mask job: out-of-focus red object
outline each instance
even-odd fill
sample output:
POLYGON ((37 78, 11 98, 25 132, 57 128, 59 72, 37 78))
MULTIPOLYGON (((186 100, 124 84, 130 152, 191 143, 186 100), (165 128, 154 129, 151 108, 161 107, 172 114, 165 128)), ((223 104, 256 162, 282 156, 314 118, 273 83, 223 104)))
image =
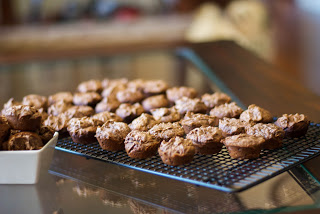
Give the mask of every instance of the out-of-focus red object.
POLYGON ((138 9, 130 7, 121 7, 115 12, 114 17, 115 19, 128 21, 136 19, 139 17, 140 17, 141 13, 138 9))

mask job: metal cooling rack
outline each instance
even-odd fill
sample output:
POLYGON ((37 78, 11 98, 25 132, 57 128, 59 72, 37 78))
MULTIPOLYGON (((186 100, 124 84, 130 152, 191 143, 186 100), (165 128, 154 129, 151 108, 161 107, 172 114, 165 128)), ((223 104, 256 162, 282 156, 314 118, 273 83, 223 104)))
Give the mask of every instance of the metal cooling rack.
POLYGON ((193 161, 188 164, 180 166, 170 166, 163 163, 158 155, 147 159, 141 160, 133 159, 128 156, 125 151, 113 152, 102 150, 98 143, 85 145, 74 143, 70 137, 59 140, 57 144, 56 149, 104 161, 163 176, 183 181, 224 191, 229 192, 241 191, 258 184, 314 157, 320 154, 320 124, 311 124, 307 134, 303 137, 291 139, 284 139, 284 147, 274 150, 265 150, 261 152, 261 156, 257 159, 253 160, 238 160, 230 157, 226 148, 223 148, 218 154, 212 155, 196 155, 193 161))

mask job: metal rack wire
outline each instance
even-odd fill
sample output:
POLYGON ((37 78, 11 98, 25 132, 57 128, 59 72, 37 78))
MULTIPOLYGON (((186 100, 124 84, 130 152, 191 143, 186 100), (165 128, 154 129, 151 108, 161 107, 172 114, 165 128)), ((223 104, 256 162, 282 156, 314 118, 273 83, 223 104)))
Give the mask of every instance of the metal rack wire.
POLYGON ((307 133, 304 137, 289 139, 284 139, 284 147, 274 150, 263 150, 259 158, 254 160, 238 160, 230 157, 226 148, 223 148, 218 154, 210 155, 196 155, 193 161, 188 164, 180 166, 170 166, 163 163, 158 155, 147 159, 139 160, 130 158, 125 151, 113 152, 102 150, 98 143, 85 145, 74 143, 70 137, 61 139, 57 143, 56 149, 112 163, 132 168, 150 173, 175 179, 228 192, 241 191, 258 184, 272 177, 290 169, 295 166, 320 154, 320 124, 311 124, 307 133))

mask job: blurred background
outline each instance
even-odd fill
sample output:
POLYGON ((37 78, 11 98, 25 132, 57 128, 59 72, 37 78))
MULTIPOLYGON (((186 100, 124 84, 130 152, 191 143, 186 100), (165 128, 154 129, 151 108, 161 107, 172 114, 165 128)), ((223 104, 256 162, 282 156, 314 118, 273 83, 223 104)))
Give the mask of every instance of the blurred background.
POLYGON ((310 0, 161 0, 137 0, 133 1, 123 0, 0 0, 0 64, 13 63, 33 59, 59 56, 88 55, 98 53, 115 53, 132 51, 145 48, 156 47, 160 48, 193 43, 226 40, 232 40, 236 42, 300 81, 320 96, 320 87, 318 83, 320 79, 319 67, 320 69, 320 43, 318 39, 320 35, 320 1, 310 0))

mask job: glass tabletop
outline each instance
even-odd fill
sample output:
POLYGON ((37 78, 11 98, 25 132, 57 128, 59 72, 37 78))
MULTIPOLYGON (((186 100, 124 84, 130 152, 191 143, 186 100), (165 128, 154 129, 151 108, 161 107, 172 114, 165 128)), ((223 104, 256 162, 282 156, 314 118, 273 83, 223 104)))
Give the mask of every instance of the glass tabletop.
MULTIPOLYGON (((316 207, 319 199, 319 185, 314 178, 300 166, 296 167, 291 171, 283 173, 247 190, 237 193, 227 193, 213 189, 140 171, 110 163, 96 160, 56 150, 49 172, 42 172, 39 183, 32 185, 0 185, 0 205, 5 213, 119 213, 230 213, 237 212, 268 213, 316 207)), ((95 56, 76 58, 41 61, 36 60, 17 64, 1 65, 0 70, 0 105, 12 97, 19 101, 26 95, 33 94, 49 95, 61 91, 73 91, 80 82, 91 79, 116 78, 124 78, 163 79, 171 85, 183 85, 196 88, 200 94, 222 90, 228 92, 228 88, 213 75, 206 73, 206 66, 195 56, 189 53, 181 54, 181 50, 159 50, 112 56, 95 56)))

